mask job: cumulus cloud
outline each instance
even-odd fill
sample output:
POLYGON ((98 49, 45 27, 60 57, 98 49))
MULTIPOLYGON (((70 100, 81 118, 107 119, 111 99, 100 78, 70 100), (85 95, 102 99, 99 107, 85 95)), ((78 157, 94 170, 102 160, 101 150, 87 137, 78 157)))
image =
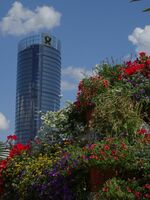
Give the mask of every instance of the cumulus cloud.
POLYGON ((49 30, 55 27, 56 26, 60 25, 60 22, 61 14, 58 12, 52 7, 46 6, 38 7, 33 11, 24 7, 21 2, 17 2, 17 1, 13 3, 12 6, 8 12, 5 17, 4 16, 0 22, 0 29, 1 33, 6 34, 17 35, 28 34, 26 33, 36 32, 42 29, 46 29, 49 30))
POLYGON ((77 67, 69 66, 69 67, 62 69, 62 77, 63 79, 61 84, 62 88, 63 91, 68 90, 73 90, 77 89, 77 86, 80 80, 87 76, 91 75, 92 73, 91 71, 87 70, 86 69, 81 67, 77 67))
POLYGON ((9 122, 6 118, 3 113, 0 112, 0 130, 7 130, 9 127, 9 122))
POLYGON ((150 25, 146 25, 143 29, 139 27, 137 27, 133 30, 132 34, 128 36, 129 41, 131 41, 133 45, 137 46, 136 47, 136 51, 138 52, 140 51, 144 51, 150 54, 150 25))
POLYGON ((62 80, 61 83, 61 88, 64 92, 64 90, 67 91, 71 90, 75 90, 77 85, 74 83, 72 83, 68 81, 62 80))
POLYGON ((82 79, 87 75, 90 75, 91 73, 91 71, 84 69, 86 68, 76 67, 70 66, 62 70, 62 75, 64 76, 68 76, 76 80, 77 81, 81 80, 82 79))

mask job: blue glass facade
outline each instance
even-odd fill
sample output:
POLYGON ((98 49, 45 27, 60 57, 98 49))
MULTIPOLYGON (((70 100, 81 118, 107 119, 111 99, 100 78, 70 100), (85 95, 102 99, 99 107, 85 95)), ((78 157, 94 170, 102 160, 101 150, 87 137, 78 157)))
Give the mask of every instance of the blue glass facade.
POLYGON ((18 48, 17 78, 16 101, 16 114, 15 133, 17 136, 18 140, 17 142, 27 143, 29 141, 34 138, 41 125, 40 118, 40 111, 45 112, 49 110, 55 111, 59 109, 60 103, 60 91, 61 69, 61 52, 60 41, 54 37, 48 34, 43 34, 30 37, 26 38, 19 43, 18 48))

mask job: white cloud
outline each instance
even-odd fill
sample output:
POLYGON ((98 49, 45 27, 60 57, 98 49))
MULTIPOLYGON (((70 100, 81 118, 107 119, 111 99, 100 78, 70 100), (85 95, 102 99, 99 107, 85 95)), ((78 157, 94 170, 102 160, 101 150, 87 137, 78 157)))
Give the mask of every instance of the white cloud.
POLYGON ((70 66, 62 70, 62 75, 65 76, 69 76, 69 77, 74 79, 74 80, 78 81, 82 79, 86 76, 87 76, 91 74, 91 71, 84 69, 86 68, 76 67, 70 66))
POLYGON ((61 14, 58 12, 52 7, 46 6, 38 7, 33 11, 24 7, 23 6, 21 2, 17 2, 17 1, 13 3, 12 6, 8 12, 5 17, 4 16, 0 22, 0 30, 3 34, 20 35, 38 31, 42 29, 46 29, 49 30, 55 27, 56 26, 60 25, 60 22, 61 14))
POLYGON ((87 70, 86 69, 81 67, 77 67, 69 66, 69 67, 62 69, 62 79, 63 79, 61 83, 62 91, 66 91, 73 90, 77 89, 77 87, 79 83, 79 81, 86 77, 87 76, 91 75, 92 73, 91 71, 87 70))
POLYGON ((137 27, 133 30, 132 34, 128 36, 129 41, 131 41, 133 45, 137 46, 136 47, 136 50, 137 52, 142 51, 144 51, 150 54, 150 25, 146 25, 143 29, 138 27, 137 27))
POLYGON ((7 130, 9 127, 9 122, 6 118, 3 113, 0 112, 0 130, 7 130))
POLYGON ((74 90, 76 89, 77 85, 76 83, 72 83, 68 81, 62 80, 61 83, 61 88, 64 92, 65 89, 65 91, 74 90))

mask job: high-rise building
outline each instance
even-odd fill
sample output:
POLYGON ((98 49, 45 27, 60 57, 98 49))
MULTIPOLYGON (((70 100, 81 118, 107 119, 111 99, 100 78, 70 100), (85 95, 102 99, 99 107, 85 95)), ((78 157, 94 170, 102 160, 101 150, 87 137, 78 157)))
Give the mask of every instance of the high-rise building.
POLYGON ((31 140, 35 137, 41 125, 40 112, 45 112, 50 110, 55 111, 59 109, 60 105, 60 91, 61 69, 61 46, 60 41, 50 34, 46 34, 42 33, 44 34, 40 34, 28 37, 20 41, 18 45, 18 51, 17 74, 16 99, 16 110, 15 133, 17 136, 19 142, 26 143, 31 140))

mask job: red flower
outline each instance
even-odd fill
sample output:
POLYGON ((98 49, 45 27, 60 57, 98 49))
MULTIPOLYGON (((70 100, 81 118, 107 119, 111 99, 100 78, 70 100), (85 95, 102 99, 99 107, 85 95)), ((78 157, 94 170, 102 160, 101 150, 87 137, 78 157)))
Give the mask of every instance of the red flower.
POLYGON ((125 70, 125 74, 129 75, 129 76, 139 71, 144 68, 144 64, 140 64, 135 61, 136 62, 134 62, 127 66, 127 68, 125 68, 124 72, 125 70))
POLYGON ((3 169, 5 169, 7 165, 7 161, 6 160, 2 160, 0 163, 0 170, 3 169))
POLYGON ((108 191, 108 187, 103 187, 102 190, 103 192, 107 192, 108 191))
POLYGON ((114 156, 114 158, 117 162, 119 160, 118 156, 114 156))
POLYGON ((150 65, 150 59, 147 59, 146 62, 146 64, 150 65))
POLYGON ((106 153, 104 151, 100 150, 99 149, 100 154, 104 157, 106 157, 106 153))
POLYGON ((81 156, 82 159, 86 159, 86 156, 84 155, 81 156))
POLYGON ((106 150, 110 150, 110 149, 109 145, 104 145, 104 149, 106 150))
POLYGON ((95 148, 96 144, 92 144, 90 147, 90 150, 93 150, 95 148))
POLYGON ((80 91, 82 89, 83 85, 83 80, 81 80, 78 86, 78 90, 80 91))
POLYGON ((112 150, 111 154, 114 155, 116 155, 116 150, 112 150))
POLYGON ((118 80, 122 80, 123 76, 124 75, 119 75, 118 80))
POLYGON ((138 132, 138 134, 142 134, 140 135, 147 133, 147 130, 145 129, 140 129, 138 132))
POLYGON ((120 71, 124 70, 124 67, 119 67, 118 70, 120 71))
POLYGON ((128 187, 126 188, 129 193, 131 193, 133 191, 128 187))
POLYGON ((150 184, 145 184, 145 186, 144 187, 148 189, 150 189, 150 184))
POLYGON ((141 198, 141 193, 140 192, 136 192, 134 193, 138 200, 139 199, 141 198))
POLYGON ((88 158, 93 159, 99 160, 97 159, 99 159, 98 156, 92 155, 88 158))
POLYGON ((145 133, 145 137, 150 137, 150 133, 146 134, 145 133))
POLYGON ((9 135, 8 137, 7 135, 7 140, 17 140, 17 136, 15 135, 9 135))
POLYGON ((146 53, 144 52, 139 52, 140 57, 145 57, 146 55, 146 53))
POLYGON ((75 103, 74 101, 74 105, 78 108, 76 109, 80 109, 81 105, 81 102, 80 101, 76 101, 75 103))
POLYGON ((108 87, 109 85, 109 84, 108 80, 103 80, 103 83, 104 87, 108 87))
POLYGON ((13 134, 12 139, 16 141, 17 140, 17 136, 15 134, 14 136, 13 134))
POLYGON ((144 197, 148 199, 150 199, 150 194, 145 194, 144 197))
POLYGON ((29 145, 24 145, 19 143, 14 145, 12 150, 10 152, 9 156, 12 157, 16 155, 22 154, 21 153, 22 151, 27 150, 29 149, 29 145))
POLYGON ((123 149, 127 149, 127 147, 125 143, 122 143, 121 146, 123 149))

